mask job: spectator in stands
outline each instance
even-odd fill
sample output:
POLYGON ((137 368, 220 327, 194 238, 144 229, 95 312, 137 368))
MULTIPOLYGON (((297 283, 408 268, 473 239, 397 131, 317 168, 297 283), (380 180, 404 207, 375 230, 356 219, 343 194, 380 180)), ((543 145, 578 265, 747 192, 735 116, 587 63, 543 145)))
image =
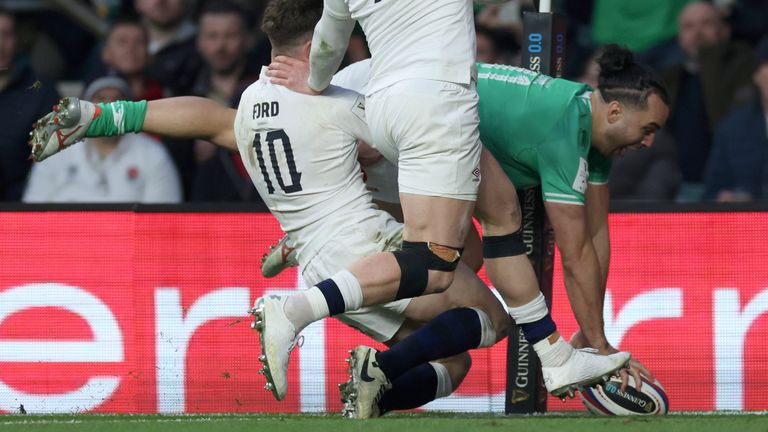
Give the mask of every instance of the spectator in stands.
POLYGON ((476 44, 477 54, 476 58, 478 62, 495 64, 504 63, 502 60, 500 43, 496 31, 479 24, 476 27, 476 44))
POLYGON ((756 97, 748 104, 728 115, 717 130, 706 172, 706 187, 705 198, 725 202, 768 198, 768 35, 765 35, 758 46, 755 55, 756 67, 753 74, 753 79, 758 91, 756 97))
POLYGON ((530 0, 513 0, 498 4, 488 5, 477 7, 478 11, 475 18, 477 24, 488 29, 501 30, 512 32, 519 40, 523 33, 522 14, 524 9, 533 10, 534 3, 530 0))
MULTIPOLYGON (((130 134, 119 137, 101 138, 89 138, 81 145, 76 146, 42 163, 35 164, 23 198, 25 202, 128 202, 153 203, 177 203, 181 201, 181 188, 177 172, 167 152, 159 142, 145 134, 130 134)), ((103 77, 92 82, 84 91, 83 99, 95 102, 109 102, 131 98, 128 82, 116 77, 103 77)))
MULTIPOLYGON (((198 22, 199 32, 197 38, 197 47, 204 61, 204 66, 196 78, 191 91, 192 95, 209 98, 228 106, 242 84, 257 81, 261 66, 248 61, 248 54, 253 45, 252 24, 250 15, 238 4, 229 0, 213 0, 203 7, 198 22)), ((202 141, 197 141, 194 148, 197 162, 202 162, 212 157, 216 150, 215 145, 202 141)))
POLYGON ((678 42, 686 56, 685 62, 664 70, 663 75, 668 84, 672 101, 672 111, 668 126, 678 146, 678 159, 683 176, 680 201, 694 201, 701 198, 703 190, 703 176, 712 141, 712 135, 725 115, 737 106, 748 100, 753 90, 751 85, 752 53, 748 46, 730 40, 730 30, 723 18, 712 4, 700 0, 689 4, 680 12, 678 42))
POLYGON ((118 76, 126 80, 130 85, 134 100, 154 100, 164 96, 164 92, 160 83, 147 77, 145 73, 150 59, 148 51, 148 38, 146 30, 139 21, 128 19, 123 19, 115 22, 110 29, 101 52, 101 57, 105 70, 98 76, 118 76))
POLYGON ((768 33, 768 3, 764 0, 716 0, 715 3, 723 12, 727 16, 727 20, 733 30, 732 35, 734 39, 741 40, 753 46, 760 40, 761 36, 768 33))
MULTIPOLYGON (((681 56, 674 40, 677 29, 675 20, 679 12, 692 0, 650 0, 636 1, 594 0, 592 23, 592 37, 595 44, 602 45, 613 43, 625 46, 636 53, 638 60, 656 69, 664 68, 681 56)), ((583 2, 569 2, 579 5, 583 2)))
POLYGON ((210 98, 226 105, 232 100, 239 85, 245 81, 252 82, 258 79, 260 66, 248 62, 248 54, 254 42, 251 32, 252 24, 250 16, 240 5, 229 0, 214 0, 204 5, 199 18, 199 32, 197 38, 197 48, 204 61, 204 66, 197 76, 191 94, 210 98))
POLYGON ((173 96, 187 95, 194 79, 202 65, 202 61, 196 50, 195 44, 196 26, 187 16, 190 0, 135 0, 134 5, 147 31, 149 43, 148 47, 149 53, 152 57, 152 62, 148 70, 148 75, 159 82, 165 87, 172 90, 173 96))
POLYGON ((14 15, 7 10, 0 8, 0 201, 19 201, 23 193, 27 176, 30 169, 29 148, 26 144, 30 127, 37 119, 49 112, 59 97, 54 88, 46 81, 42 82, 38 80, 28 63, 15 60, 17 43, 15 21, 14 15))
MULTIPOLYGON (((189 95, 195 79, 203 66, 203 62, 196 48, 197 26, 189 19, 188 12, 194 2, 190 0, 134 0, 134 7, 141 17, 141 21, 147 31, 149 53, 152 58, 146 76, 157 81, 173 96, 189 95)), ((163 139, 180 173, 185 196, 188 196, 196 173, 196 163, 192 145, 187 140, 163 139)))

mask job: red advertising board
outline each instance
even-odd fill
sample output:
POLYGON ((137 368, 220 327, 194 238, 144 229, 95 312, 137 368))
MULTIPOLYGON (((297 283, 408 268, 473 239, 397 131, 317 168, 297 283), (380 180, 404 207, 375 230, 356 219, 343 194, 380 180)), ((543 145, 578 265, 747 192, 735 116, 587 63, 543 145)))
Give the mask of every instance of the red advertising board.
MULTIPOLYGON (((292 357, 288 397, 279 403, 273 400, 257 370, 258 341, 246 312, 256 298, 266 292, 289 291, 304 288, 295 268, 271 280, 260 277, 260 257, 268 247, 282 236, 278 224, 269 214, 226 213, 40 212, 9 212, 0 214, 0 412, 12 412, 22 403, 29 412, 178 412, 339 411, 338 383, 346 380, 345 352, 355 344, 373 342, 332 319, 306 329, 304 344, 292 357)), ((768 215, 757 213, 694 213, 690 214, 616 214, 611 216, 612 260, 604 318, 610 342, 621 349, 630 351, 654 372, 668 391, 672 410, 768 409, 768 400, 761 391, 768 385, 768 215)), ((453 396, 431 403, 426 409, 469 411, 503 411, 506 373, 505 341, 491 349, 474 351, 472 372, 453 396)), ((562 334, 569 336, 576 328, 556 266, 553 312, 562 334)), ((552 400, 549 409, 583 409, 577 400, 565 404, 552 400)))

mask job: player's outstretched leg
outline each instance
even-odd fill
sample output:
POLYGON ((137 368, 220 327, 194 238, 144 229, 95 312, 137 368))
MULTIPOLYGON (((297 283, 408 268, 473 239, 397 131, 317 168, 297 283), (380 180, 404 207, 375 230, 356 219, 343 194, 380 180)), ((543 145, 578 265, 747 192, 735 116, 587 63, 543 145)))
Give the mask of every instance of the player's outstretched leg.
POLYGON ((379 410, 381 415, 391 411, 415 409, 437 399, 448 396, 459 386, 469 371, 471 364, 471 358, 468 351, 459 355, 449 358, 422 364, 410 370, 392 382, 392 388, 385 393, 379 402, 379 410))
POLYGON ((288 267, 292 267, 298 265, 296 254, 296 249, 291 244, 286 234, 276 245, 270 247, 268 252, 263 255, 261 268, 262 274, 265 278, 271 278, 276 276, 288 267))
POLYGON ((283 399, 287 391, 287 373, 291 350, 298 344, 299 338, 294 326, 286 316, 284 310, 285 297, 277 296, 265 296, 256 300, 254 307, 250 312, 256 317, 252 327, 260 333, 261 354, 258 360, 265 364, 258 372, 266 376, 267 383, 264 388, 271 392, 278 401, 283 399))
POLYGON ((405 339, 386 351, 380 352, 368 347, 359 347, 352 351, 349 359, 351 372, 350 382, 341 387, 343 399, 347 408, 344 413, 351 418, 370 418, 379 416, 378 402, 391 383, 414 368, 427 362, 453 356, 475 348, 492 346, 497 340, 496 332, 490 319, 486 313, 479 309, 463 307, 447 311, 439 315, 405 339))

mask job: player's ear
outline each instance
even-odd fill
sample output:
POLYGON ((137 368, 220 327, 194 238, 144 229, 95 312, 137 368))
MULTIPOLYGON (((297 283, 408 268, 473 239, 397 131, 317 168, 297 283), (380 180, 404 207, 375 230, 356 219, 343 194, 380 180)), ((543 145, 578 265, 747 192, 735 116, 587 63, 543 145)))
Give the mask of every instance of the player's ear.
POLYGON ((623 113, 623 107, 621 103, 614 100, 609 103, 606 111, 608 123, 611 124, 618 122, 620 120, 623 113))
POLYGON ((302 57, 308 60, 310 56, 311 48, 311 39, 308 39, 302 46, 302 57))

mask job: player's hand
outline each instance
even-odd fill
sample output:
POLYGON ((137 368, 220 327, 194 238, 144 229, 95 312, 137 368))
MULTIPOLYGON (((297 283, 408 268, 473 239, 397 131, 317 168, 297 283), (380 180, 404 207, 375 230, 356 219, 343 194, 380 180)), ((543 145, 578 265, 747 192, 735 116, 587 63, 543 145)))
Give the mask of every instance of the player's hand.
POLYGON ((309 70, 309 64, 308 62, 285 56, 277 56, 268 67, 266 74, 271 80, 273 84, 284 86, 293 91, 309 95, 318 95, 320 93, 310 88, 308 84, 309 70))
POLYGON ((639 392, 642 387, 642 377, 645 376, 649 381, 654 381, 655 379, 651 371, 635 358, 630 359, 630 369, 622 369, 620 373, 622 382, 620 389, 623 393, 628 385, 628 376, 631 374, 635 382, 635 387, 639 392))
MULTIPOLYGON (((643 375, 652 381, 654 380, 653 373, 640 362, 633 357, 630 361, 630 365, 629 369, 622 369, 620 372, 620 376, 622 383, 620 388, 622 392, 625 391, 628 385, 628 378, 630 373, 634 379, 636 387, 638 391, 642 388, 642 375, 643 375)), ((573 347, 578 349, 583 348, 590 347, 589 342, 581 331, 582 330, 577 330, 572 336, 569 342, 573 347)), ((608 345, 599 350, 600 354, 612 354, 620 351, 610 345, 608 345)))

